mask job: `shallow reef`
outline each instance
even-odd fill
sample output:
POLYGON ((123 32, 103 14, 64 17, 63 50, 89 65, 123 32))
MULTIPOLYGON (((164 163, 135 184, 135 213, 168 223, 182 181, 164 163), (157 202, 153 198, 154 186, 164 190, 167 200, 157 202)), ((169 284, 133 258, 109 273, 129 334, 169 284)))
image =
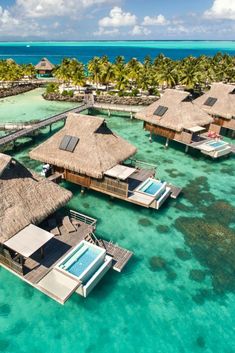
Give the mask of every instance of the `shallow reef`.
MULTIPOLYGON (((206 217, 202 218, 195 218, 179 217, 175 223, 176 228, 183 233, 185 239, 185 243, 189 246, 196 259, 200 262, 202 266, 209 269, 212 280, 213 289, 218 294, 224 294, 228 291, 235 291, 235 231, 230 228, 228 224, 219 223, 219 219, 214 218, 214 221, 207 219, 206 217)), ((232 220, 229 216, 228 220, 232 220)))
POLYGON ((140 224, 142 226, 147 227, 152 225, 152 222, 147 218, 141 218, 138 220, 138 224, 140 224))
POLYGON ((157 224, 156 228, 158 232, 162 234, 162 233, 166 233, 169 232, 170 228, 166 225, 162 224, 158 225, 157 224))
POLYGON ((199 282, 203 282, 205 280, 207 272, 199 269, 194 269, 190 270, 189 274, 189 278, 194 281, 199 282))
POLYGON ((192 257, 190 253, 184 249, 178 248, 177 248, 174 250, 176 255, 180 260, 185 261, 189 260, 192 257))
POLYGON ((173 168, 174 169, 167 169, 165 170, 169 175, 171 178, 183 177, 184 175, 184 173, 183 173, 178 170, 173 168))

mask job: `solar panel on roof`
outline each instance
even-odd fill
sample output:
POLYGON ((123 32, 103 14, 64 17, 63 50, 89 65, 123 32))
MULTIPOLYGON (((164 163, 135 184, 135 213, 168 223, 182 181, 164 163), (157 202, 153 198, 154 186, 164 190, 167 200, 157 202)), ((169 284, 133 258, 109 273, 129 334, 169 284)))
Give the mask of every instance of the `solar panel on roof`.
POLYGON ((62 140, 59 147, 60 150, 66 150, 67 147, 71 139, 71 136, 67 135, 65 135, 62 140))
POLYGON ((165 114, 168 109, 168 107, 162 106, 160 104, 154 113, 154 115, 160 116, 161 117, 165 114))
POLYGON ((65 135, 62 140, 60 144, 59 149, 62 150, 70 152, 73 152, 79 140, 79 138, 73 136, 67 135, 65 135))
POLYGON ((76 137, 71 137, 71 138, 67 146, 66 151, 73 152, 76 146, 79 141, 80 140, 76 137))
POLYGON ((217 99, 217 98, 210 97, 205 101, 204 105, 210 106, 211 107, 216 103, 217 99))

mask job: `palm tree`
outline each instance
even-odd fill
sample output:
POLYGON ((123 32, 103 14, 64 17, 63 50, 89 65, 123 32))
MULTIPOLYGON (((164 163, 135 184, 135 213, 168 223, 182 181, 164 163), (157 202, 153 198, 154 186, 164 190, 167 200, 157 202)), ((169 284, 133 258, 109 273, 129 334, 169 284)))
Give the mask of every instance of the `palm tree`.
POLYGON ((96 90, 98 87, 99 82, 100 84, 101 79, 102 67, 102 63, 99 57, 94 57, 93 59, 89 61, 87 66, 88 68, 89 75, 92 79, 96 86, 96 90))

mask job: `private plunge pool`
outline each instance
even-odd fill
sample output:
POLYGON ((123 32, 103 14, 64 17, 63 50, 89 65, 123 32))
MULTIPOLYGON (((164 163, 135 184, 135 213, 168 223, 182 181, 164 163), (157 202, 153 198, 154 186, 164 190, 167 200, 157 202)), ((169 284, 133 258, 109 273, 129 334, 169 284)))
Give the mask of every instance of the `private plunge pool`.
POLYGON ((207 143, 207 145, 212 147, 216 149, 219 148, 224 147, 228 145, 228 143, 223 141, 211 141, 207 143))
POLYGON ((162 183, 161 181, 155 179, 149 178, 139 186, 135 191, 143 193, 155 197, 153 198, 157 198, 161 196, 166 190, 166 182, 162 183))
POLYGON ((99 247, 85 241, 82 241, 57 264, 57 268, 79 279, 83 283, 89 280, 92 276, 104 262, 106 253, 105 249, 99 247))

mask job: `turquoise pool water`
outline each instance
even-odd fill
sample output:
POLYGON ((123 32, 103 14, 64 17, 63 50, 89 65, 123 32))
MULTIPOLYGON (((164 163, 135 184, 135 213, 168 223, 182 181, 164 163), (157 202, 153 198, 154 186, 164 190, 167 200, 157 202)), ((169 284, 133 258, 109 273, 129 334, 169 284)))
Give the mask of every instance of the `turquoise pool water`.
MULTIPOLYGON (((68 206, 98 219, 97 233, 135 252, 135 256, 124 272, 120 274, 110 271, 86 299, 75 294, 63 307, 26 284, 4 269, 0 269, 0 351, 6 353, 23 353, 27 352, 42 353, 107 353, 111 351, 117 353, 233 353, 235 349, 235 226, 234 218, 235 210, 234 192, 235 158, 231 157, 215 161, 205 157, 196 151, 192 154, 185 154, 180 145, 171 143, 169 149, 165 150, 161 139, 155 139, 151 145, 141 122, 116 115, 106 119, 109 127, 138 147, 137 159, 158 165, 157 176, 184 188, 183 196, 177 200, 170 200, 158 211, 145 209, 90 191, 82 195, 78 187, 68 183, 63 185, 73 191, 74 197, 68 206)), ((41 171, 40 164, 28 159, 28 152, 33 146, 29 140, 25 140, 24 149, 15 152, 15 156, 28 167, 41 171)), ((40 141, 49 136, 46 129, 40 141)))
POLYGON ((221 147, 226 145, 227 144, 223 141, 217 141, 215 142, 213 141, 207 144, 213 147, 221 147))
POLYGON ((95 249, 88 248, 84 253, 69 266, 67 270, 72 274, 79 277, 91 264, 97 257, 98 253, 93 250, 95 249))
POLYGON ((143 192, 151 195, 155 195, 160 188, 162 187, 162 183, 161 183, 154 181, 150 180, 147 184, 148 185, 144 185, 143 188, 140 189, 140 191, 144 191, 143 192))

